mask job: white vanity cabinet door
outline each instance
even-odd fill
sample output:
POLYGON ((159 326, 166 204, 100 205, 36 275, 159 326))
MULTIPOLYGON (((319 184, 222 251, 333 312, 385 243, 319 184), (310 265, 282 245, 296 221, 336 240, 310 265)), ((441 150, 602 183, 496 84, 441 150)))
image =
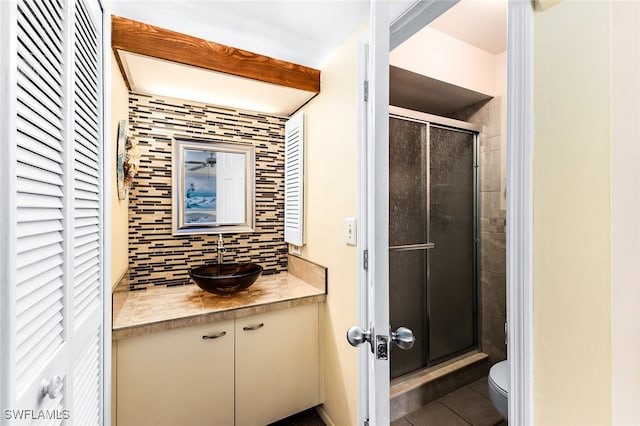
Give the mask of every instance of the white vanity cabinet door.
POLYGON ((313 303, 244 318, 236 318, 236 426, 256 426, 270 423, 321 403, 320 373, 319 308, 317 303, 313 303))
POLYGON ((203 425, 234 425, 234 320, 208 324, 182 328, 118 340, 117 355, 117 426, 203 425), (203 335, 215 338, 203 339, 203 335))

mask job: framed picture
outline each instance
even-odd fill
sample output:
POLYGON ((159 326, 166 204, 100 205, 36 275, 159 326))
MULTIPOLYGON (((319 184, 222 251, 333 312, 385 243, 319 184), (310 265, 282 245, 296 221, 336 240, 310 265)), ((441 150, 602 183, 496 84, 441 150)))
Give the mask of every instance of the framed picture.
POLYGON ((254 171, 255 155, 253 145, 203 141, 199 139, 174 139, 173 144, 172 178, 173 182, 173 216, 174 234, 192 234, 234 232, 252 232, 254 228, 253 208, 254 202, 254 171))

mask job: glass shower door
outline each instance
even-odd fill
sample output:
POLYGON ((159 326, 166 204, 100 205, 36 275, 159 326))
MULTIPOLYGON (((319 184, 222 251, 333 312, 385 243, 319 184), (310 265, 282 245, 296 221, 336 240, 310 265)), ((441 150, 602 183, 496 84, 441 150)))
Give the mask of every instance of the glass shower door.
POLYGON ((427 293, 427 258, 428 200, 427 126, 423 123, 394 118, 390 118, 389 131, 390 138, 389 149, 389 174, 390 182, 389 205, 390 209, 389 238, 390 251, 389 256, 389 303, 390 321, 393 329, 403 325, 413 331, 416 341, 412 349, 405 351, 392 347, 390 373, 393 378, 426 366, 427 356, 427 314, 425 304, 427 293))
POLYGON ((434 124, 391 117, 389 153, 390 203, 389 265, 390 271, 390 318, 392 329, 403 325, 413 330, 417 342, 410 351, 391 350, 391 378, 435 364, 471 349, 477 345, 476 336, 476 217, 476 135, 470 132, 438 126, 434 124))
POLYGON ((431 125, 430 134, 430 159, 429 166, 430 206, 429 237, 436 247, 428 252, 428 272, 427 301, 429 328, 428 360, 431 365, 474 348, 476 344, 476 224, 475 158, 475 134, 431 125))

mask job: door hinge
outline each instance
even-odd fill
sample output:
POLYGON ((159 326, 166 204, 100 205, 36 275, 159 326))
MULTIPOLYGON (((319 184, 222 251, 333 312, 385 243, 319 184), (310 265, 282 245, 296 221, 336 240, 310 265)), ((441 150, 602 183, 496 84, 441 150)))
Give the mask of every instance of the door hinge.
POLYGON ((369 426, 369 419, 365 419, 364 422, 364 426, 369 426))
POLYGON ((364 83, 364 89, 363 93, 364 97, 364 101, 367 102, 368 100, 369 87, 369 83, 368 80, 365 80, 364 83))
POLYGON ((368 270, 369 262, 368 250, 364 250, 363 253, 363 268, 366 270, 368 270))

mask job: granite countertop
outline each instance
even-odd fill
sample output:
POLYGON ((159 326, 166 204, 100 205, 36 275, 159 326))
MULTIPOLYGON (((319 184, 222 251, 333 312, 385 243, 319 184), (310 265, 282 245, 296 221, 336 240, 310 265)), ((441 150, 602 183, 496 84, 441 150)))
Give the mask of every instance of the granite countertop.
POLYGON ((303 304, 323 302, 326 297, 326 285, 312 285, 288 272, 262 276, 248 289, 229 296, 224 296, 208 293, 193 284, 172 287, 162 286, 148 288, 142 291, 115 291, 113 299, 112 339, 117 339, 153 333, 159 331, 247 316, 303 304))

